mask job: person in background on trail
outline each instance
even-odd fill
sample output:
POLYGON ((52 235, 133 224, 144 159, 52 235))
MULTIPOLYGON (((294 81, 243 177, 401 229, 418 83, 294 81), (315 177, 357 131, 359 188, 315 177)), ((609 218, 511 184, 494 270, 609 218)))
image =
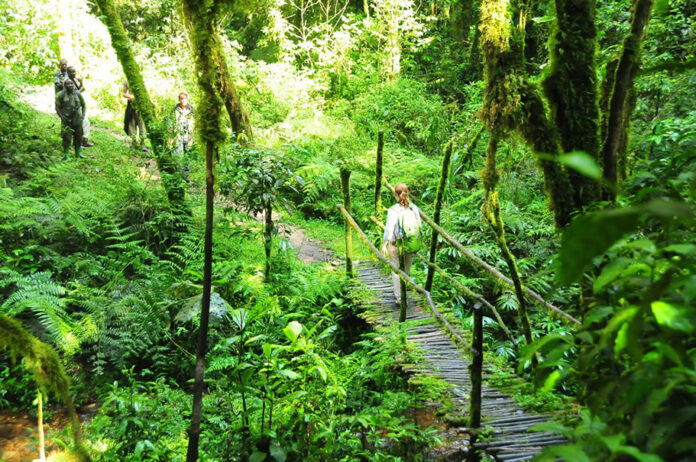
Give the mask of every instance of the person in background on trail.
POLYGON ((188 93, 182 92, 178 96, 179 102, 174 108, 174 116, 176 139, 176 146, 173 154, 179 159, 180 163, 183 167, 184 178, 188 178, 190 167, 190 160, 189 153, 193 144, 193 134, 194 124, 193 107, 188 102, 188 93))
MULTIPOLYGON (((85 88, 82 76, 78 76, 76 70, 74 66, 67 66, 67 79, 71 80, 74 84, 76 90, 80 92, 80 94, 84 93, 85 88)), ((88 138, 90 133, 90 124, 85 112, 83 115, 83 120, 82 147, 89 147, 94 146, 94 143, 89 142, 88 138)))
POLYGON ((76 89, 72 80, 66 79, 63 85, 63 90, 58 93, 55 99, 55 105, 56 111, 61 121, 61 132, 63 152, 66 160, 68 160, 70 151, 71 141, 74 146, 77 157, 84 158, 82 151, 82 129, 83 119, 86 108, 85 102, 83 96, 76 89))
MULTIPOLYGON (((415 205, 410 203, 408 199, 408 187, 405 183, 400 183, 395 186, 395 196, 397 203, 388 209, 387 217, 383 237, 382 251, 385 255, 388 254, 391 261, 394 265, 399 266, 399 248, 397 240, 410 236, 420 235, 420 229, 422 225, 419 209, 415 205)), ((399 276, 393 272, 393 288, 396 300, 396 304, 400 305, 402 296, 399 276)), ((407 275, 410 274, 410 270, 415 252, 409 252, 404 249, 404 269, 407 275)))
POLYGON ((56 95, 63 90, 63 82, 67 77, 67 73, 68 63, 66 59, 61 59, 59 63, 59 71, 54 74, 54 90, 56 95))
POLYGON ((122 95, 127 101, 127 105, 124 120, 124 131, 128 136, 144 138, 145 134, 145 126, 139 114, 136 109, 134 103, 135 97, 130 89, 127 81, 125 81, 122 88, 122 95))

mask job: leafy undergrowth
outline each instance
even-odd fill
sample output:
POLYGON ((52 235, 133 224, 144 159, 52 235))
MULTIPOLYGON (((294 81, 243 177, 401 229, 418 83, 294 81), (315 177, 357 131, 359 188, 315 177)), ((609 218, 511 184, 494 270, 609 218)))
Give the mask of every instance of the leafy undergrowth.
MULTIPOLYGON (((96 146, 86 151, 90 158, 64 161, 60 152, 57 118, 34 112, 18 103, 5 86, 3 96, 17 111, 0 115, 17 119, 15 124, 1 123, 3 138, 14 147, 3 170, 0 206, 1 310, 23 321, 38 336, 55 344, 67 364, 78 400, 98 401, 100 410, 85 429, 85 442, 97 460, 184 460, 190 412, 189 380, 192 375, 202 279, 202 210, 200 189, 194 186, 201 176, 200 166, 194 166, 190 196, 194 212, 186 233, 178 232, 174 223, 183 219, 171 212, 164 192, 143 154, 102 129, 92 132, 96 146), (36 143, 23 141, 29 132, 36 143)), ((274 241, 270 278, 263 280, 263 241, 257 224, 244 214, 223 208, 216 214, 211 321, 201 459, 219 460, 247 454, 255 461, 271 455, 278 460, 338 459, 365 456, 390 460, 419 454, 435 441, 433 431, 416 426, 412 413, 404 412, 435 398, 433 388, 426 383, 410 383, 398 363, 412 363, 411 352, 394 330, 371 334, 357 316, 360 297, 341 270, 328 265, 302 265, 288 247, 274 241)), ((18 395, 22 382, 3 381, 9 397, 18 395)), ((68 442, 67 433, 51 435, 68 442)), ((10 371, 6 357, 2 369, 10 371)), ((31 407, 28 398, 21 405, 31 407)))

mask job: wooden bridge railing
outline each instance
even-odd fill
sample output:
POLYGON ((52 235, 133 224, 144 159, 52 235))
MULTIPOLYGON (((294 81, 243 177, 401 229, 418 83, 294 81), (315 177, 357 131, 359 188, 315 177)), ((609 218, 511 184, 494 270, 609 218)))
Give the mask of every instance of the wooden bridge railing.
MULTIPOLYGON (((374 246, 368 237, 347 211, 343 205, 339 204, 337 206, 350 226, 356 231, 361 239, 372 253, 377 257, 377 259, 390 268, 393 272, 397 274, 401 280, 418 292, 425 298, 429 309, 433 315, 447 330, 455 342, 468 351, 474 352, 472 348, 461 336, 454 328, 451 324, 437 309, 434 305, 430 293, 414 281, 402 270, 382 255, 378 249, 374 246)), ((403 294, 404 299, 407 295, 403 294)))
MULTIPOLYGON (((474 292, 462 283, 451 276, 443 269, 438 265, 429 261, 419 253, 415 253, 416 257, 450 282, 460 291, 488 308, 495 317, 498 323, 511 341, 517 348, 517 343, 511 332, 507 327, 496 308, 481 295, 474 292)), ((373 216, 369 217, 380 229, 384 229, 384 224, 383 224, 373 216)))
MULTIPOLYGON (((430 227, 434 229, 449 243, 465 257, 488 273, 509 286, 514 287, 513 281, 498 270, 477 256, 470 250, 466 248, 429 217, 419 208, 420 216, 430 227)), ((523 290, 527 296, 539 305, 566 320, 577 325, 581 325, 581 322, 569 314, 561 310, 547 301, 536 292, 523 285, 523 290)), ((385 177, 383 177, 384 182, 393 193, 394 189, 389 183, 385 177)))

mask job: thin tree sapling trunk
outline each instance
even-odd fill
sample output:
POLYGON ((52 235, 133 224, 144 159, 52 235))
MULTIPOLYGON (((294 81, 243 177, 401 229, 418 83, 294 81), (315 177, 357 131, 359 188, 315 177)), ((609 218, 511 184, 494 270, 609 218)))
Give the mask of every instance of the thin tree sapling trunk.
MULTIPOLYGON (((440 216, 444 193, 449 175, 449 169, 453 147, 453 143, 451 142, 446 146, 442 164, 441 175, 437 190, 433 220, 436 224, 440 225, 440 216)), ((429 262, 434 264, 435 262, 438 244, 438 231, 433 227, 429 252, 429 262)), ((429 266, 425 285, 425 289, 430 292, 431 290, 435 271, 433 267, 429 266)))
MULTIPOLYGON (((349 277, 353 277, 353 252, 352 233, 352 229, 349 223, 345 221, 344 226, 345 237, 346 255, 346 273, 349 277)), ((342 194, 343 193, 344 206, 348 213, 352 214, 350 191, 350 181, 351 171, 345 168, 341 168, 340 171, 342 194)))
POLYGON ((264 207, 264 249, 266 258, 265 263, 265 281, 268 281, 270 276, 271 270, 272 237, 273 233, 272 208, 272 203, 269 198, 264 207))
POLYGON ((200 426, 202 410, 202 398, 204 386, 205 357, 207 350, 207 346, 212 274, 212 263, 214 192, 213 162, 214 142, 208 141, 206 148, 206 218, 204 238, 204 270, 203 291, 201 305, 201 315, 197 347, 197 354, 195 370, 194 391, 194 396, 191 425, 189 432, 189 443, 187 453, 187 462, 193 462, 197 460, 200 434, 200 426))
POLYGON ((384 130, 379 130, 378 134, 378 138, 376 158, 375 179, 375 218, 382 219, 382 204, 381 191, 383 171, 383 156, 384 134, 384 130))

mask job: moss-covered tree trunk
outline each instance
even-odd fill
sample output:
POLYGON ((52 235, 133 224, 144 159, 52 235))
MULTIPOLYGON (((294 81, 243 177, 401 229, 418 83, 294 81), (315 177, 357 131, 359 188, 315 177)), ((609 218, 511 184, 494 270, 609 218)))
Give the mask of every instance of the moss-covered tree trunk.
POLYGON ((155 107, 150 98, 141 73, 133 54, 131 45, 122 23, 120 15, 115 6, 114 0, 96 0, 102 15, 101 17, 109 32, 113 46, 131 90, 135 97, 135 105, 146 126, 147 132, 163 185, 167 193, 169 201, 175 212, 185 215, 191 215, 190 208, 185 199, 185 183, 182 175, 167 144, 167 133, 164 124, 157 117, 155 107))
MULTIPOLYGON (((604 169, 604 177, 611 185, 618 186, 619 174, 618 166, 619 162, 619 154, 630 114, 627 109, 630 91, 633 87, 634 78, 639 69, 641 61, 641 49, 654 3, 654 0, 633 0, 631 12, 631 28, 624 39, 622 52, 617 64, 614 76, 608 76, 608 80, 613 80, 611 96, 607 98, 608 102, 606 137, 603 141, 602 154, 604 169)), ((616 196, 616 189, 606 191, 607 198, 613 200, 616 196)))
POLYGON ((379 130, 378 135, 378 139, 376 157, 375 180, 375 217, 380 220, 382 216, 382 204, 381 191, 383 171, 383 157, 384 135, 384 130, 379 130))
POLYGON ((24 367, 32 376, 41 392, 47 393, 52 392, 62 401, 68 411, 74 444, 73 452, 79 462, 84 462, 92 461, 83 445, 80 422, 69 389, 70 383, 59 357, 53 348, 49 345, 40 341, 24 329, 20 322, 7 316, 0 314, 0 352, 8 351, 13 360, 20 356, 24 361, 24 367))
MULTIPOLYGON (((595 55, 597 33, 595 23, 595 12, 596 0, 555 0, 556 20, 549 43, 550 65, 544 84, 545 93, 548 99, 552 117, 558 131, 561 145, 565 152, 584 151, 599 163, 600 138, 599 129, 599 112, 595 55)), ((577 207, 582 207, 599 198, 599 187, 596 181, 574 171, 568 171, 569 180, 573 184, 574 200, 577 207)))
POLYGON ((207 341, 211 286, 213 234, 214 176, 214 154, 218 145, 224 138, 220 122, 220 116, 223 101, 217 83, 217 65, 214 50, 218 10, 213 0, 198 1, 194 0, 183 0, 184 16, 188 23, 189 34, 196 66, 197 82, 201 96, 196 113, 196 128, 200 137, 206 143, 206 220, 204 250, 204 278, 200 324, 197 347, 197 358, 195 372, 193 406, 187 454, 187 462, 197 461, 200 435, 200 426, 202 411, 202 397, 204 389, 205 358, 207 350, 207 341))
POLYGON ((474 0, 457 0, 452 5, 450 20, 451 34, 453 41, 459 46, 464 46, 468 40, 470 30, 474 13, 474 0))
MULTIPOLYGON (((546 105, 537 86, 528 79, 524 70, 524 33, 527 16, 524 2, 517 1, 512 3, 507 0, 483 0, 481 7, 481 48, 484 59, 484 72, 485 82, 483 107, 480 114, 490 136, 502 139, 508 132, 519 131, 535 153, 556 156, 560 154, 560 146, 558 133, 554 125, 546 116, 546 105), (512 17, 518 22, 513 25, 512 17)), ((571 214, 576 209, 573 186, 564 170, 558 163, 540 159, 540 166, 543 172, 545 189, 558 227, 562 227, 569 223, 571 214)))

